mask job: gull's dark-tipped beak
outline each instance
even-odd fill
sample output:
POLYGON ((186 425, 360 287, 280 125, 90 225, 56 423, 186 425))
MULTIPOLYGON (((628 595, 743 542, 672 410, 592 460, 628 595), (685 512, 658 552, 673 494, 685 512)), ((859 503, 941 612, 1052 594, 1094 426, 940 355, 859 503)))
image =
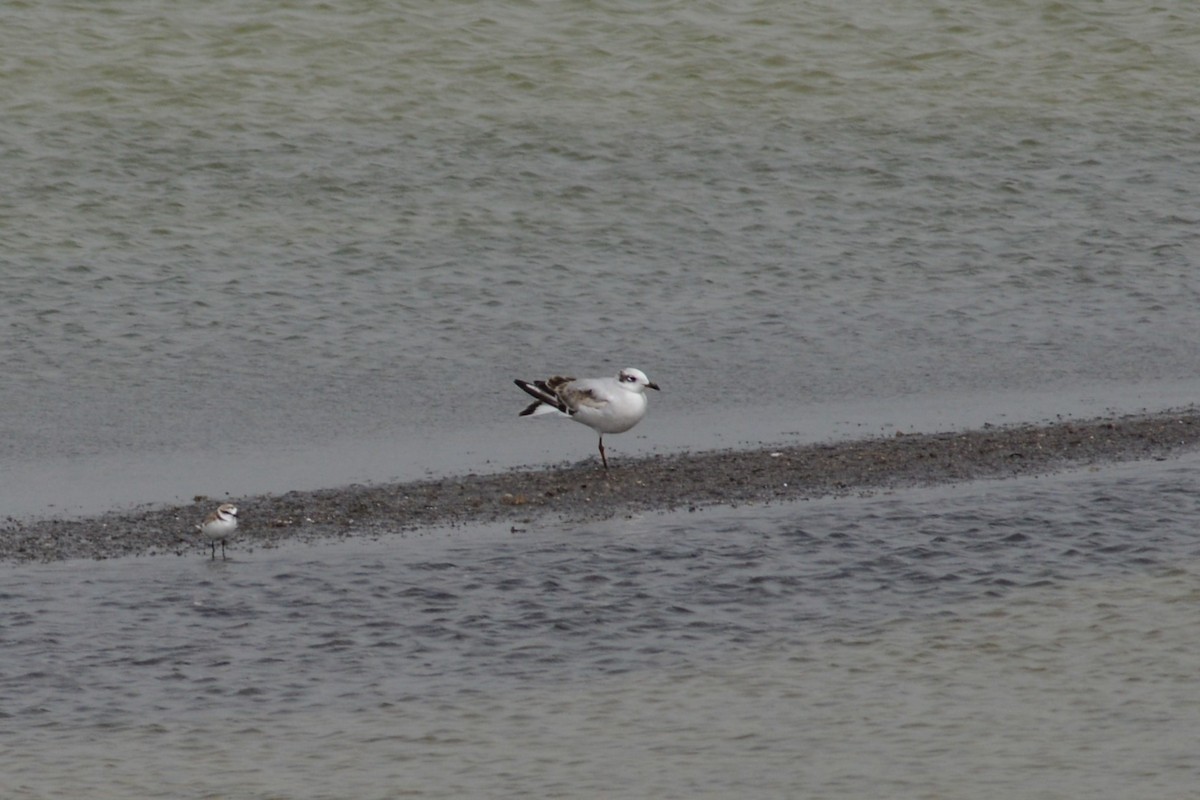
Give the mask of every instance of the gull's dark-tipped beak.
POLYGON ((647 384, 647 387, 656 390, 656 391, 661 389, 660 388, 656 383, 652 382, 651 382, 647 384))

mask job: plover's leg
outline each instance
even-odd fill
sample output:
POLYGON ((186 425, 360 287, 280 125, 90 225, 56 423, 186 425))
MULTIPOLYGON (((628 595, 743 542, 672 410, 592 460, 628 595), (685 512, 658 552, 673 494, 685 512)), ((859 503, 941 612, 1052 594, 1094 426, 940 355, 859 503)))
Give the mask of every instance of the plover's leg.
POLYGON ((213 540, 210 542, 212 551, 211 558, 213 560, 215 560, 216 540, 213 540))
POLYGON ((603 444, 602 434, 599 438, 599 452, 601 456, 603 465, 606 470, 608 469, 608 466, 605 453, 605 449, 603 444))

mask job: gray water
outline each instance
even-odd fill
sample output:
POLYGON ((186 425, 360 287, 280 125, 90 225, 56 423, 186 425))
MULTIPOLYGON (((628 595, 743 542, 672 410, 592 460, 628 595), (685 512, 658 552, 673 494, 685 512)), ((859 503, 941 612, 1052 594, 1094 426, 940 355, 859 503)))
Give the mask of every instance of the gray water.
POLYGON ((199 556, 7 568, 2 598, 7 611, 0 641, 0 769, 8 797, 870 797, 1069 798, 1185 797, 1195 789, 1200 555, 1195 477, 1200 455, 1178 461, 1127 465, 1071 474, 768 507, 672 513, 577 526, 458 530, 276 549, 243 549, 226 563, 199 556))
POLYGON ((0 504, 7 515, 86 513, 121 505, 273 491, 586 458, 594 448, 586 431, 513 419, 523 399, 510 380, 564 372, 591 376, 637 365, 663 386, 646 424, 612 442, 615 454, 837 435, 837 426, 937 428, 982 421, 971 413, 1003 387, 1007 421, 1195 399, 1200 360, 1195 344, 1200 167, 1199 11, 1123 1, 1092 5, 832 2, 475 4, 363 3, 203 3, 5 4, 0 32, 0 270, 5 381, 0 386, 0 504), (933 420, 919 415, 934 402, 946 410, 933 420))
MULTIPOLYGON (((513 378, 640 367, 664 387, 640 427, 608 443, 610 456, 983 425, 1194 403, 1200 391, 1197 332, 1200 156, 1200 11, 1189 5, 941 2, 538 3, 115 3, 0 4, 0 330, 5 331, 0 406, 0 516, 90 514, 127 506, 595 458, 591 432, 566 423, 520 421, 513 378)), ((3 568, 0 650, 0 786, 5 797, 970 797, 1183 797, 1195 792, 1196 457, 1041 478, 765 508, 724 509, 523 531, 471 528, 269 551, 242 542, 227 564, 191 556, 3 568)))

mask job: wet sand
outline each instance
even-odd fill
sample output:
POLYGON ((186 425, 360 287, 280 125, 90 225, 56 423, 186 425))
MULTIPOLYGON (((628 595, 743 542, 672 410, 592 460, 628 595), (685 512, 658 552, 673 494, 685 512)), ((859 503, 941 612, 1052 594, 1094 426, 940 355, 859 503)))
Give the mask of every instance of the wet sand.
POLYGON ((207 557, 208 549, 193 526, 220 501, 237 502, 242 525, 228 549, 232 557, 286 540, 310 541, 330 537, 389 534, 442 526, 502 522, 516 529, 656 511, 792 501, 991 478, 1041 474, 1093 464, 1172 457, 1200 446, 1200 408, 1182 410, 933 434, 914 434, 830 444, 783 445, 756 449, 656 455, 633 459, 611 459, 607 474, 596 459, 565 465, 383 485, 352 485, 341 488, 251 497, 199 498, 191 505, 142 508, 83 519, 24 522, 9 519, 0 530, 0 561, 47 561, 169 554, 207 557))

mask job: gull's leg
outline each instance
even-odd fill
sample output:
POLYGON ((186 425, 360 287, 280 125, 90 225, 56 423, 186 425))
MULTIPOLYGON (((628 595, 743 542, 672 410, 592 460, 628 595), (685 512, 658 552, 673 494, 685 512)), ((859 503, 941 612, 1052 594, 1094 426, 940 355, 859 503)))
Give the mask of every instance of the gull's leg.
POLYGON ((599 452, 601 456, 603 465, 606 470, 608 469, 608 466, 604 449, 602 435, 599 438, 599 452))

